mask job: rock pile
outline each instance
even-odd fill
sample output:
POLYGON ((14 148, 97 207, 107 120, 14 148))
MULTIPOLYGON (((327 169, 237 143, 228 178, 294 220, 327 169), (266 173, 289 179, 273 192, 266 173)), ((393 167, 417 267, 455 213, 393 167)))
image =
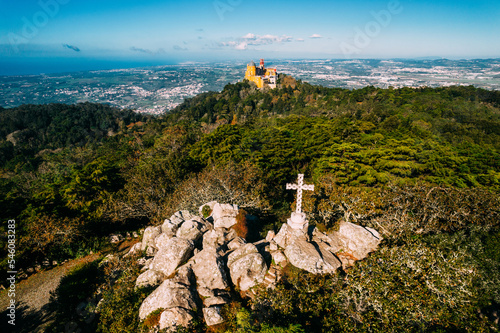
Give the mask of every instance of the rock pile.
POLYGON ((277 235, 272 230, 264 240, 254 243, 247 243, 245 239, 238 236, 232 228, 236 223, 239 209, 236 205, 222 204, 212 202, 208 204, 212 214, 207 218, 193 215, 186 211, 177 212, 160 226, 146 228, 142 242, 131 249, 132 253, 145 253, 147 258, 140 258, 144 264, 143 273, 137 278, 136 286, 152 286, 157 288, 143 301, 139 311, 139 317, 143 320, 156 310, 162 310, 158 328, 173 330, 180 326, 188 326, 197 315, 202 313, 206 324, 210 326, 222 323, 221 307, 231 301, 231 286, 243 291, 249 291, 257 285, 262 284, 267 287, 271 287, 279 280, 281 269, 289 264, 315 274, 333 273, 340 267, 347 267, 362 259, 377 248, 381 238, 375 230, 358 226, 350 223, 342 223, 338 231, 326 234, 313 227, 296 230, 284 223, 277 235), (197 309, 202 309, 198 314, 197 309))

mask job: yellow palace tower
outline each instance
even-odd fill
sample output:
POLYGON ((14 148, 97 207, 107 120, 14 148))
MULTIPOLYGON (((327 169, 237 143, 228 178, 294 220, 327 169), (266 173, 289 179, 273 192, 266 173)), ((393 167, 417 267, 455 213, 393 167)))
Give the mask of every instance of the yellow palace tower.
POLYGON ((260 59, 260 64, 258 68, 252 60, 248 65, 247 63, 247 69, 245 75, 245 79, 255 83, 258 88, 268 87, 272 88, 276 88, 277 72, 276 68, 264 68, 264 59, 260 59))

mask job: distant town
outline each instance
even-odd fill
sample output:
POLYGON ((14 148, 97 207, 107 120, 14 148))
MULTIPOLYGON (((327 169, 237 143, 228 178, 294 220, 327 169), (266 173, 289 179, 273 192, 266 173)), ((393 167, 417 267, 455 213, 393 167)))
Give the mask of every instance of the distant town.
MULTIPOLYGON (((235 83, 244 79, 249 60, 245 62, 194 63, 168 66, 128 69, 106 70, 57 74, 18 76, 0 76, 0 107, 13 107, 23 104, 67 103, 92 102, 104 103, 123 108, 129 108, 141 113, 160 114, 167 112, 181 103, 185 99, 206 91, 220 91, 227 83, 235 83)), ((500 89, 500 59, 472 60, 450 60, 444 59, 422 60, 265 60, 278 73, 284 73, 309 83, 332 87, 356 89, 371 85, 382 88, 395 87, 407 87, 467 85, 494 90, 500 89)))

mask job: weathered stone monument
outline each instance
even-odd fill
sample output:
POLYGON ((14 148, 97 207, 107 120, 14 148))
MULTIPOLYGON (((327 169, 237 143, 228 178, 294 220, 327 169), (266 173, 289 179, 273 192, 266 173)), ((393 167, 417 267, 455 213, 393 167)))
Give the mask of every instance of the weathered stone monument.
POLYGON ((304 174, 298 174, 298 184, 286 184, 286 189, 288 190, 292 189, 293 190, 297 190, 297 197, 296 208, 295 212, 292 212, 291 216, 287 221, 288 225, 293 229, 298 229, 302 230, 308 227, 308 221, 306 217, 306 214, 301 211, 302 205, 302 191, 307 190, 314 191, 314 185, 305 185, 303 182, 304 174))

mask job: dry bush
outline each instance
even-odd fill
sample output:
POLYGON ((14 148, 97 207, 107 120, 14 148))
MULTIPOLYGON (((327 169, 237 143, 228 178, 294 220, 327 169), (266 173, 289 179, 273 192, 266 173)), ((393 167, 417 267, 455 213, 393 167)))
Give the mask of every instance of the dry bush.
POLYGON ((386 204, 386 210, 380 215, 370 219, 370 224, 381 228, 384 233, 396 237, 400 235, 414 233, 423 234, 441 232, 452 232, 473 227, 480 227, 488 229, 498 226, 500 221, 500 196, 496 193, 481 189, 462 189, 421 185, 401 188, 397 187, 390 187, 381 194, 386 204))
POLYGON ((72 242, 80 237, 84 223, 80 218, 62 218, 42 213, 36 213, 31 210, 31 214, 25 218, 26 229, 27 231, 25 236, 21 238, 21 247, 25 248, 34 253, 38 253, 46 256, 53 252, 59 252, 70 246, 72 242))
POLYGON ((234 230, 235 230, 236 234, 244 239, 246 239, 246 238, 248 234, 248 227, 246 217, 247 213, 244 209, 240 209, 238 214, 236 217, 237 223, 230 228, 234 230))
POLYGON ((260 180, 256 168, 248 164, 242 166, 234 164, 229 164, 222 167, 208 167, 203 171, 180 184, 176 191, 168 198, 163 210, 164 215, 170 214, 178 210, 184 209, 193 212, 198 212, 198 208, 205 203, 212 201, 216 201, 223 203, 237 204, 239 207, 246 208, 267 209, 270 205, 260 196, 263 186, 260 180))
POLYGON ((323 224, 329 228, 333 228, 342 220, 374 227, 387 237, 396 237, 406 234, 418 233, 423 234, 439 232, 451 232, 477 226, 488 228, 500 225, 500 197, 498 193, 478 188, 472 189, 462 189, 422 184, 418 184, 404 187, 390 186, 383 188, 337 186, 331 177, 326 176, 321 178, 314 194, 305 196, 305 206, 310 207, 312 219, 317 223, 323 224))
POLYGON ((329 229, 335 229, 341 220, 354 223, 361 223, 365 220, 382 214, 386 205, 381 194, 381 190, 377 188, 363 187, 355 187, 342 185, 338 185, 332 175, 327 175, 320 178, 313 193, 306 191, 304 194, 304 210, 310 212, 309 216, 317 225, 324 226, 329 229))
POLYGON ((151 328, 155 327, 159 325, 161 315, 164 310, 165 309, 161 308, 154 311, 145 319, 143 323, 145 327, 151 328))

